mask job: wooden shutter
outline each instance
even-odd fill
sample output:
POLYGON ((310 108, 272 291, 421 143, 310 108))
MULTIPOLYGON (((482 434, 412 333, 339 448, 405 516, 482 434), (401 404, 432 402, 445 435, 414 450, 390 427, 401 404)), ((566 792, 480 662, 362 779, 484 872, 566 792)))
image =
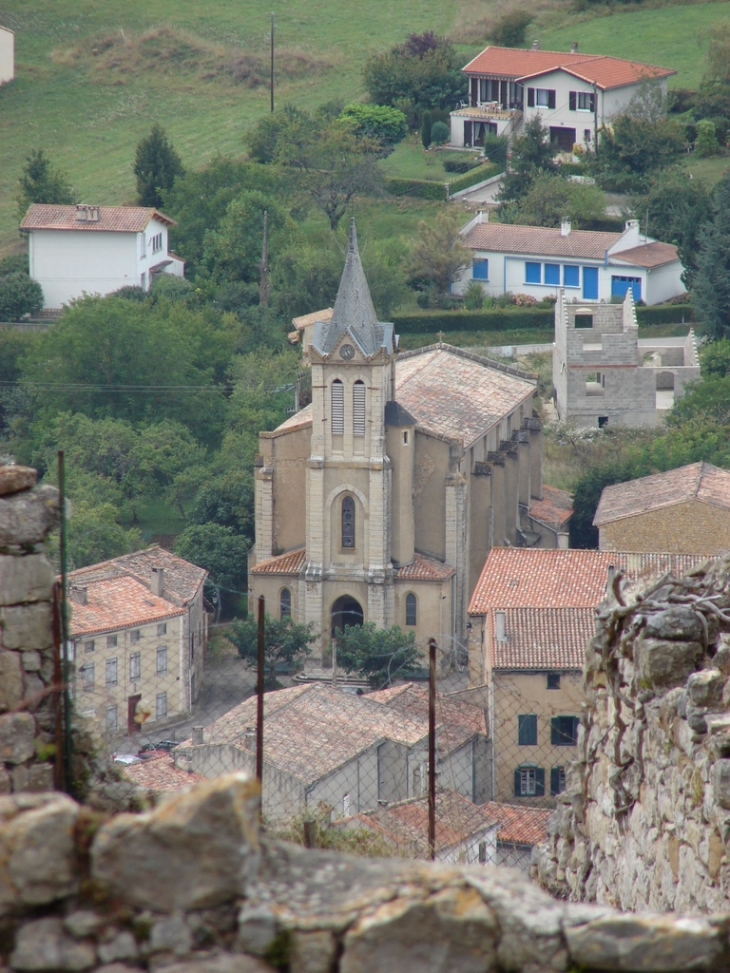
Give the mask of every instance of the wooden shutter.
POLYGON ((559 745, 563 742, 562 737, 559 717, 552 717, 550 722, 551 724, 551 745, 559 745))
POLYGON ((550 773, 550 793, 552 797, 560 793, 560 767, 552 767, 550 773))
POLYGON ((548 109, 554 110, 556 106, 556 92, 552 89, 548 89, 548 109))
POLYGON ((527 101, 528 107, 535 107, 535 89, 532 87, 528 87, 527 92, 527 101))
POLYGON ((361 381, 356 381, 353 387, 353 434, 356 436, 365 436, 365 384, 361 381))
POLYGON ((595 101, 596 99, 595 93, 591 93, 589 101, 590 105, 590 111, 595 113, 596 109, 595 101))
POLYGON ((341 381, 336 380, 332 383, 331 390, 331 423, 333 435, 344 435, 344 388, 341 381))
POLYGON ((569 91, 569 111, 576 111, 577 95, 576 91, 569 91))
POLYGON ((521 772, 519 768, 514 771, 514 795, 518 797, 522 796, 521 789, 521 772))
POLYGON ((545 773, 544 768, 535 768, 536 781, 535 796, 538 797, 544 796, 545 792, 545 773))

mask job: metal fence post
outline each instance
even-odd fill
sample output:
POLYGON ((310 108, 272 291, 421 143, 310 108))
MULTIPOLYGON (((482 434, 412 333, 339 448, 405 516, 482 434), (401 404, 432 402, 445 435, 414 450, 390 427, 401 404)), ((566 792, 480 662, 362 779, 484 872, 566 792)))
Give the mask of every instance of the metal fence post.
POLYGON ((436 827, 435 814, 436 770, 435 761, 436 755, 435 734, 436 674, 436 642, 432 637, 429 641, 429 694, 428 717, 428 836, 429 856, 432 861, 436 859, 436 827))
POLYGON ((258 598, 257 677, 257 712, 256 735, 256 775, 262 785, 263 773, 263 739, 264 717, 264 699, 265 631, 265 600, 263 595, 258 598))
POLYGON ((60 566, 60 604, 59 623, 60 646, 62 653, 63 719, 63 747, 64 751, 63 768, 63 786, 67 793, 72 794, 73 790, 72 771, 72 727, 70 681, 69 634, 67 594, 67 550, 65 473, 64 452, 60 449, 57 454, 58 464, 58 481, 60 512, 60 533, 59 544, 60 566))

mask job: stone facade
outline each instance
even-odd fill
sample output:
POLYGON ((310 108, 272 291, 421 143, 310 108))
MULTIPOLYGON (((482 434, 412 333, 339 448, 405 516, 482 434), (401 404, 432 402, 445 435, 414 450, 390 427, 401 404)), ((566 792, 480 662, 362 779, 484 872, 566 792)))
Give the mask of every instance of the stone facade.
POLYGON ((605 524, 599 528, 599 542, 601 550, 666 551, 681 553, 702 553, 708 555, 725 553, 730 546, 730 509, 705 503, 695 499, 605 524))
POLYGON ((56 697, 54 690, 53 605, 53 570, 44 553, 44 539, 58 523, 59 507, 57 489, 47 486, 36 486, 36 471, 25 467, 0 467, 0 794, 23 791, 41 791, 50 789, 54 782, 55 723, 56 697))
POLYGON ((730 557, 700 566, 680 581, 666 576, 645 590, 624 589, 617 577, 613 587, 615 597, 599 611, 597 634, 587 648, 584 683, 586 706, 576 762, 568 775, 568 786, 551 823, 549 844, 539 855, 539 880, 545 887, 576 900, 595 901, 637 911, 670 910, 710 913, 730 909, 730 715, 730 557))
POLYGON ((106 819, 60 794, 0 797, 0 969, 17 971, 128 973, 166 969, 167 973, 427 973, 544 973, 584 969, 630 973, 677 973, 687 970, 721 973, 730 969, 727 917, 685 919, 623 915, 605 907, 568 904, 549 898, 512 870, 358 858, 302 848, 269 839, 259 829, 258 785, 244 775, 232 774, 168 798, 157 810, 106 819))

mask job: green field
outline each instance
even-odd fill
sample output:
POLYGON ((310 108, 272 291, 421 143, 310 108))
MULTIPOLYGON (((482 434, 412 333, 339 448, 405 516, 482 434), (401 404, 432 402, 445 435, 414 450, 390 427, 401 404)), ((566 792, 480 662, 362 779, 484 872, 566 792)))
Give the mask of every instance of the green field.
MULTIPOLYGON (((0 23, 16 31, 16 82, 0 89, 2 140, 0 172, 0 254, 17 240, 15 202, 17 181, 24 158, 32 147, 44 147, 68 175, 84 200, 109 204, 134 202, 134 184, 131 168, 135 147, 156 119, 166 128, 187 166, 197 167, 218 152, 242 154, 246 128, 269 109, 268 82, 250 88, 268 56, 270 5, 252 0, 219 0, 204 5, 190 0, 160 0, 152 6, 137 0, 122 2, 85 0, 4 0, 0 5, 0 23)), ((326 0, 312 0, 277 12, 277 101, 313 107, 333 98, 352 99, 362 98, 361 69, 367 56, 403 39, 408 32, 432 29, 444 33, 452 29, 456 6, 439 0, 404 0, 400 4, 369 0, 343 8, 326 0)), ((475 49, 463 47, 465 61, 475 49)))
POLYGON ((581 52, 607 54, 673 68, 679 73, 669 79, 669 87, 697 88, 704 72, 704 58, 708 35, 719 20, 730 19, 730 2, 707 2, 623 11, 618 8, 610 7, 597 17, 593 11, 573 18, 570 24, 547 30, 533 31, 528 40, 538 39, 542 50, 568 50, 572 41, 577 41, 581 52))

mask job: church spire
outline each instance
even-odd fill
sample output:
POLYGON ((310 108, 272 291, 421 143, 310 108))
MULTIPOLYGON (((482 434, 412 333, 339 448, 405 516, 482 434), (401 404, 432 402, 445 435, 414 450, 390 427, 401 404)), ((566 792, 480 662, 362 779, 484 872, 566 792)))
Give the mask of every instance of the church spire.
POLYGON ((378 321, 359 254, 355 221, 352 217, 350 227, 347 255, 331 319, 324 334, 315 337, 315 341, 321 352, 329 354, 343 333, 348 332, 367 356, 373 355, 383 343, 384 329, 378 321))

